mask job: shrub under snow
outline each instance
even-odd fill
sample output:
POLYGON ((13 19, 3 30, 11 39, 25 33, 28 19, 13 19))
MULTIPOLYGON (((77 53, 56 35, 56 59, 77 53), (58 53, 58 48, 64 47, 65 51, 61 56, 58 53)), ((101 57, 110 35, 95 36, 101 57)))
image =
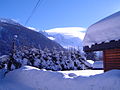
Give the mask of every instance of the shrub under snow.
POLYGON ((43 50, 38 49, 34 48, 24 48, 24 49, 17 51, 16 51, 10 55, 9 55, 5 57, 6 56, 0 58, 0 68, 4 68, 6 64, 8 71, 9 70, 13 70, 22 67, 20 66, 28 65, 36 67, 42 69, 53 70, 53 71, 70 70, 76 70, 80 69, 78 70, 84 69, 91 68, 91 65, 83 58, 82 57, 79 51, 74 50, 68 51, 58 51, 55 49, 54 49, 51 51, 46 48, 43 50))

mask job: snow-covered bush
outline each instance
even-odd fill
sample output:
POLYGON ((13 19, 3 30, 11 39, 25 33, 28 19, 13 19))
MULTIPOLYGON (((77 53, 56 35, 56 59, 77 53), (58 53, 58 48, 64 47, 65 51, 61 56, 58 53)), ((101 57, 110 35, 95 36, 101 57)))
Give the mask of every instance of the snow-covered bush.
POLYGON ((0 59, 0 68, 5 68, 5 64, 6 65, 8 70, 12 70, 22 67, 20 66, 28 65, 36 67, 42 69, 53 70, 53 71, 70 70, 86 69, 91 67, 89 63, 83 58, 82 57, 80 52, 75 50, 61 51, 57 51, 55 47, 54 49, 50 51, 50 50, 46 48, 43 50, 38 49, 34 48, 22 48, 21 50, 17 51, 17 50, 13 53, 9 55, 3 57, 3 55, 0 59))

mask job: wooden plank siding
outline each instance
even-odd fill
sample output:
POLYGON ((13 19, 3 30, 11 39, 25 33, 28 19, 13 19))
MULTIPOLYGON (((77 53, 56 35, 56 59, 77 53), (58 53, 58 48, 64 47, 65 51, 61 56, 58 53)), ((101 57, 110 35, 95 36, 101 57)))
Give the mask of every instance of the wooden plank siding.
POLYGON ((111 49, 109 50, 105 50, 103 51, 104 61, 104 71, 107 71, 113 69, 120 69, 120 49, 111 49))

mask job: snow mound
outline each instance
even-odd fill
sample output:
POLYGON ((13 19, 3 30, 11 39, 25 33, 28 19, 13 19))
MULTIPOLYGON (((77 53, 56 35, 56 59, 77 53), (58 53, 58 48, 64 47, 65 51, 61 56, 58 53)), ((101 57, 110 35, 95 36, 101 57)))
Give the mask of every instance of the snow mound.
POLYGON ((76 77, 77 75, 73 73, 68 74, 69 77, 76 77))
POLYGON ((120 39, 120 11, 116 13, 111 15, 112 16, 109 16, 90 26, 87 30, 86 34, 83 41, 83 46, 88 46, 90 47, 96 43, 99 44, 103 42, 110 42, 112 40, 116 40, 116 41, 120 39))
POLYGON ((77 77, 76 75, 72 74, 69 76, 76 76, 73 78, 65 78, 64 74, 59 72, 48 71, 44 70, 40 70, 40 69, 29 66, 25 66, 21 68, 10 72, 5 75, 4 79, 0 80, 0 90, 81 90, 79 89, 86 90, 120 90, 120 70, 113 70, 106 72, 106 73, 93 76, 87 77, 79 76, 77 77))
MULTIPOLYGON (((5 69, 0 69, 0 80, 4 78, 4 75, 7 70, 5 69)), ((0 90, 1 90, 1 89, 0 88, 0 90)))

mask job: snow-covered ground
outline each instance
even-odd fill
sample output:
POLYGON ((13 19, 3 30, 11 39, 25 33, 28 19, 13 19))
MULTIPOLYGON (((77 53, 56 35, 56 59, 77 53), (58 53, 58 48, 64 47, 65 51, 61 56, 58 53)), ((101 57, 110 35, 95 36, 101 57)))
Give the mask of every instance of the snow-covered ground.
POLYGON ((65 77, 71 77, 74 76, 72 77, 77 76, 84 76, 88 77, 92 75, 100 74, 104 72, 103 70, 74 70, 76 71, 72 70, 73 71, 58 71, 64 74, 65 75, 67 76, 65 77))
MULTIPOLYGON (((5 71, 1 70, 0 71, 0 90, 120 90, 120 70, 112 70, 102 74, 86 77, 87 76, 77 76, 74 72, 70 71, 72 72, 67 78, 65 72, 54 72, 50 71, 42 70, 29 66, 25 66, 21 68, 10 72, 5 75, 4 79, 2 73, 5 71), (74 78, 71 78, 72 77, 74 78)), ((80 73, 84 72, 85 71, 80 71, 80 73)), ((91 71, 88 72, 89 75, 89 72, 93 72, 91 71)), ((79 72, 78 70, 77 74, 79 72)))

